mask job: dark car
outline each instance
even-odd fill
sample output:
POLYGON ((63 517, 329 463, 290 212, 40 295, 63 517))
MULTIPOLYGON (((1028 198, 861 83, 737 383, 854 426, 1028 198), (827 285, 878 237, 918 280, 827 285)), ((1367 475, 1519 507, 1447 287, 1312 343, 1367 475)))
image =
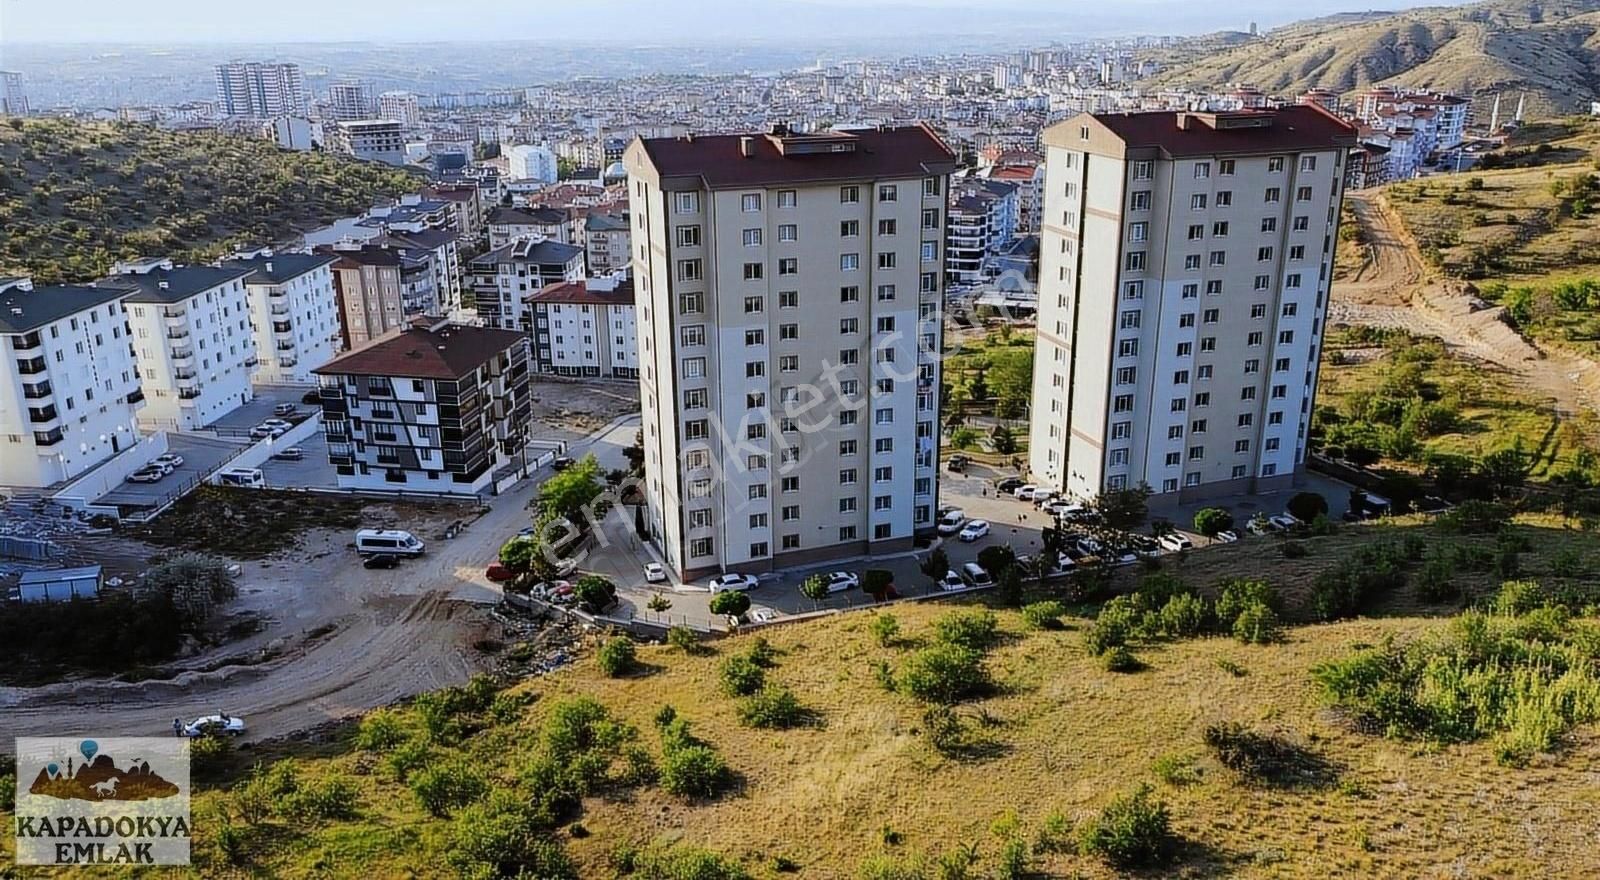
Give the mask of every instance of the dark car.
POLYGON ((564 471, 576 463, 572 458, 563 456, 555 458, 550 465, 554 471, 564 471))
POLYGON ((1025 484, 1020 477, 1008 477, 997 481, 996 487, 999 492, 1006 493, 1010 493, 1025 484))
POLYGON ((399 555, 390 553, 374 553, 364 558, 362 563, 364 568, 371 569, 391 569, 397 567, 399 562, 399 555))

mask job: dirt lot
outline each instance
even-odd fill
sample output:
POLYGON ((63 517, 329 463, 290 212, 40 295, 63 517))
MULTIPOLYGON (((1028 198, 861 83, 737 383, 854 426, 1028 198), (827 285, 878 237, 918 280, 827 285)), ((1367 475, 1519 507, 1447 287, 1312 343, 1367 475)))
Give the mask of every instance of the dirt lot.
POLYGON ((556 380, 536 376, 532 382, 533 412, 533 436, 537 439, 574 439, 590 433, 625 415, 636 414, 640 411, 638 383, 610 380, 556 380))

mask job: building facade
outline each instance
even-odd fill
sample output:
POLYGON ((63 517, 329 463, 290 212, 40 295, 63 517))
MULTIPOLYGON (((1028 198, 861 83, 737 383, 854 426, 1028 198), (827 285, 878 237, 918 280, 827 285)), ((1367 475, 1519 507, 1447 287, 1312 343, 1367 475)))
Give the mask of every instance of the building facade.
POLYGON ((123 301, 132 330, 142 389, 148 402, 140 420, 157 427, 197 431, 253 399, 251 375, 258 362, 244 279, 251 271, 242 267, 176 266, 167 258, 117 262, 110 277, 97 282, 100 286, 124 287, 131 293, 123 301))
POLYGON ((309 106, 302 73, 299 64, 233 61, 215 65, 217 112, 225 116, 240 116, 266 119, 285 115, 303 117, 308 116, 309 106))
POLYGON ((31 109, 26 93, 23 76, 20 72, 10 71, 0 71, 0 115, 23 117, 28 115, 31 109))
POLYGON ((1046 130, 1047 168, 1029 465, 1034 481, 1082 500, 1107 490, 1149 485, 1154 506, 1287 487, 1302 473, 1344 183, 1344 161, 1355 140, 1355 128, 1317 106, 1301 105, 1266 111, 1215 113, 1164 112, 1075 116, 1046 130))
POLYGON ((534 361, 539 372, 566 376, 636 379, 639 373, 634 285, 625 277, 610 276, 572 282, 564 281, 549 285, 530 296, 528 300, 532 308, 534 361))
POLYGON ((364 160, 382 162, 395 166, 405 165, 406 152, 402 123, 392 120, 365 119, 338 122, 325 129, 329 149, 364 160))
POLYGON ((407 127, 415 127, 420 121, 420 110, 418 96, 408 91, 393 90, 381 93, 378 97, 378 118, 394 120, 407 127))
POLYGON ((373 119, 377 108, 370 84, 359 80, 348 79, 332 83, 329 88, 329 100, 326 119, 330 121, 344 122, 373 119))
POLYGON ((584 277, 584 254, 581 248, 550 239, 533 237, 515 239, 470 261, 471 284, 477 317, 489 327, 530 332, 532 328, 532 309, 529 303, 530 297, 548 285, 563 281, 581 282, 584 277))
POLYGON ((629 268, 631 261, 630 228, 627 217, 591 211, 584 219, 584 246, 589 275, 607 275, 617 270, 629 268))
POLYGON ((330 254, 274 253, 269 250, 225 261, 224 266, 250 269, 245 279, 250 321, 258 360, 251 379, 261 384, 315 384, 313 368, 331 359, 339 350, 341 336, 338 303, 333 284, 332 266, 339 258, 330 254))
POLYGON ((638 315, 648 526, 669 565, 685 578, 718 571, 748 571, 909 548, 916 534, 933 529, 937 487, 938 401, 946 192, 956 157, 928 128, 915 125, 801 136, 778 127, 771 134, 636 140, 626 153, 638 315))
POLYGON ((330 251, 337 259, 331 265, 338 316, 341 348, 346 350, 360 348, 392 330, 402 327, 406 320, 407 281, 405 276, 408 271, 430 280, 432 276, 427 267, 405 259, 397 249, 365 245, 359 248, 330 251))
POLYGON ((342 488, 474 494, 491 486, 497 469, 523 463, 531 415, 529 344, 525 334, 449 323, 440 319, 421 319, 315 369, 321 380, 322 406, 330 459, 342 488))
POLYGON ((4 349, 0 365, 0 486, 47 487, 73 478, 139 442, 137 416, 145 401, 122 301, 130 293, 127 289, 81 285, 35 287, 28 278, 0 278, 0 343, 4 349))

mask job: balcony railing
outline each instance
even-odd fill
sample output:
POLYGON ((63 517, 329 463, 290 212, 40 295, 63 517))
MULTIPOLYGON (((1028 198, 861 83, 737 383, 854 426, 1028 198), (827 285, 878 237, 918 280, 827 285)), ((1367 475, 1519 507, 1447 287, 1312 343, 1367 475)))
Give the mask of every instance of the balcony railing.
POLYGON ((51 396, 53 392, 51 384, 47 381, 43 381, 35 384, 23 386, 23 394, 25 398, 35 400, 46 398, 51 396))
POLYGON ((145 395, 141 388, 136 388, 125 397, 125 402, 130 405, 139 403, 145 401, 145 395))
POLYGON ((248 368, 253 368, 259 364, 259 358, 254 355, 249 355, 244 361, 244 366, 248 368))
POLYGON ((46 360, 42 357, 35 357, 30 359, 17 361, 19 373, 25 375, 35 375, 45 372, 46 368, 46 360))
POLYGON ((174 379, 181 381, 195 379, 197 375, 196 371, 180 369, 174 371, 174 379))
POLYGON ((189 330, 185 328, 169 328, 166 332, 166 338, 170 340, 180 341, 189 338, 190 334, 189 330))
POLYGON ((185 387, 179 389, 177 396, 182 400, 191 400, 199 398, 202 393, 201 389, 193 387, 185 387))
POLYGON ((276 316, 286 316, 290 314, 290 310, 288 306, 284 305, 272 305, 270 308, 270 314, 276 316))
POLYGON ((12 337, 12 345, 14 350, 19 351, 25 351, 34 349, 39 347, 41 340, 37 331, 36 331, 12 337))
POLYGON ((64 434, 60 428, 56 428, 46 431, 34 431, 35 444, 41 446, 51 446, 60 443, 64 438, 64 434))
POLYGON ((193 350, 188 348, 175 348, 172 352, 172 356, 174 360, 187 360, 193 358, 193 350))
POLYGON ((277 342, 275 345, 276 350, 281 352, 290 351, 294 351, 296 347, 293 342, 277 342))
POLYGON ((42 408, 28 408, 29 421, 36 424, 53 421, 58 418, 58 413, 55 406, 52 404, 42 408))
POLYGON ((292 332, 292 325, 288 322, 273 322, 273 332, 276 334, 288 334, 292 332))

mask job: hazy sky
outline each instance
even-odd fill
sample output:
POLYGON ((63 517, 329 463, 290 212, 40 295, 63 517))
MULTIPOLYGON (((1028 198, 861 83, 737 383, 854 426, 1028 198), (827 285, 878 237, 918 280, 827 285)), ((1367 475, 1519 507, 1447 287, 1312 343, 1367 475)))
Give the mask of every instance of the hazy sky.
POLYGON ((477 39, 585 39, 632 42, 695 39, 819 39, 887 27, 901 34, 1032 33, 1038 41, 1112 33, 1176 33, 1245 28, 1252 19, 1264 28, 1296 19, 1366 7, 1358 0, 1234 0, 1222 3, 1196 3, 1191 0, 865 0, 255 0, 0 0, 0 42, 161 42, 419 41, 477 39))

